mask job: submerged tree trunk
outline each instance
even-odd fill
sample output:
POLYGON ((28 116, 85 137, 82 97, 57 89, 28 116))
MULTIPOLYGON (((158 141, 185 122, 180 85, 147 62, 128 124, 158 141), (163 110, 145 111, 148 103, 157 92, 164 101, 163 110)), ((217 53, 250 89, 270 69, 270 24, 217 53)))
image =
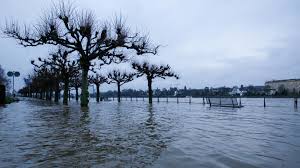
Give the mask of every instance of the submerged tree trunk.
POLYGON ((152 90, 152 79, 151 78, 147 78, 148 82, 148 89, 149 103, 152 104, 153 91, 152 90))
POLYGON ((52 101, 53 93, 53 88, 51 87, 50 89, 49 100, 52 101))
POLYGON ((82 66, 82 80, 81 93, 82 91, 81 96, 81 107, 88 107, 88 101, 89 103, 88 96, 89 98, 88 85, 88 75, 89 67, 87 66, 82 66))
POLYGON ((59 101, 59 96, 60 92, 59 87, 59 82, 56 82, 55 87, 55 96, 54 101, 57 102, 59 101))
POLYGON ((69 102, 71 99, 71 90, 69 88, 68 93, 69 102))
POLYGON ((78 93, 78 87, 75 87, 76 95, 75 96, 77 102, 79 98, 78 93))
POLYGON ((64 105, 68 105, 68 96, 69 92, 68 94, 69 90, 69 82, 67 79, 64 83, 64 88, 63 99, 63 103, 64 105))
POLYGON ((118 102, 121 102, 121 94, 120 85, 121 84, 117 83, 118 91, 118 102))
POLYGON ((100 100, 100 85, 98 84, 96 84, 96 101, 99 102, 100 100))

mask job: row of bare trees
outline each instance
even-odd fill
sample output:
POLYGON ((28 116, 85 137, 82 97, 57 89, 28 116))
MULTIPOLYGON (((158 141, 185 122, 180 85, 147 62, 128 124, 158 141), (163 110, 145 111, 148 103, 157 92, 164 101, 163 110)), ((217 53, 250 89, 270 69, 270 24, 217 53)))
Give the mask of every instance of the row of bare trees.
POLYGON ((50 54, 50 57, 45 59, 39 58, 39 62, 31 61, 36 69, 35 78, 31 81, 38 80, 36 88, 42 93, 47 93, 52 94, 55 89, 55 101, 62 82, 64 93, 63 103, 67 105, 68 95, 70 85, 74 87, 77 94, 76 98, 78 99, 78 88, 81 87, 81 106, 85 107, 88 106, 88 96, 89 98, 88 87, 90 81, 97 86, 97 101, 100 94, 99 87, 103 82, 116 83, 118 87, 118 95, 120 98, 120 87, 124 84, 133 80, 134 76, 140 77, 145 75, 148 81, 149 97, 149 102, 152 103, 152 80, 157 77, 163 78, 168 77, 179 77, 171 71, 169 66, 158 66, 147 63, 132 63, 132 68, 137 71, 134 73, 123 73, 119 71, 113 71, 105 77, 98 75, 89 77, 89 73, 95 65, 100 69, 105 65, 115 63, 117 64, 129 61, 128 57, 125 53, 132 55, 139 56, 147 54, 156 54, 159 47, 151 44, 149 38, 137 32, 132 32, 126 27, 120 16, 111 23, 107 22, 98 22, 92 12, 79 10, 73 6, 62 1, 54 6, 50 12, 45 14, 41 21, 34 25, 22 27, 16 22, 8 22, 2 32, 8 37, 16 39, 20 45, 27 47, 32 47, 44 45, 58 46, 58 51, 50 54), (71 59, 71 55, 76 57, 71 59), (78 74, 82 75, 79 78, 78 74))

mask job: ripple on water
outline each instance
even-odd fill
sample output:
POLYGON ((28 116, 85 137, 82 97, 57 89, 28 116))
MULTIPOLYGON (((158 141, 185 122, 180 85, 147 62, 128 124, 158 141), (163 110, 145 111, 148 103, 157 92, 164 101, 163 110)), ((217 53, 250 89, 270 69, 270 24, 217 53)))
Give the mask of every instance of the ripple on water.
POLYGON ((283 99, 267 100, 269 104, 278 105, 278 107, 258 107, 261 103, 260 99, 244 99, 245 108, 240 109, 208 107, 201 104, 176 104, 176 100, 169 99, 170 103, 163 102, 155 103, 151 106, 142 101, 112 102, 91 103, 89 109, 81 109, 79 103, 72 101, 68 107, 44 101, 26 99, 18 103, 11 104, 4 108, 0 108, 0 167, 51 167, 55 166, 66 167, 247 167, 251 168, 258 167, 299 167, 300 163, 299 155, 300 151, 300 116, 298 111, 289 106, 290 100, 283 99))

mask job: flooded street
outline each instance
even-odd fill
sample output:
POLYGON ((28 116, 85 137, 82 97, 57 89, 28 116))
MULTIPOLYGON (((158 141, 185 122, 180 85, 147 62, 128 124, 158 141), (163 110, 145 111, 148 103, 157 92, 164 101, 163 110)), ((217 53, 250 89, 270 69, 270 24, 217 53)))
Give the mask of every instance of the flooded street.
POLYGON ((212 107, 200 103, 203 99, 193 99, 196 103, 190 104, 186 103, 166 102, 155 103, 151 106, 145 101, 124 101, 119 104, 115 101, 96 103, 91 101, 89 109, 81 109, 79 103, 72 101, 68 107, 44 101, 32 99, 25 100, 0 108, 0 167, 51 167, 55 166, 64 167, 171 167, 247 167, 284 167, 295 168, 300 166, 300 110, 294 109, 292 100, 280 99, 268 100, 267 105, 274 106, 263 108, 261 99, 242 99, 245 107, 240 109, 212 107))

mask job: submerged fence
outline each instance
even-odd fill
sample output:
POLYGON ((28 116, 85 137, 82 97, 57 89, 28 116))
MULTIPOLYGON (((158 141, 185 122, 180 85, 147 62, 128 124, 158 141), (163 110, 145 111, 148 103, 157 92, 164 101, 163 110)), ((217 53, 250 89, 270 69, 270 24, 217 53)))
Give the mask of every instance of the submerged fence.
MULTIPOLYGON (((236 97, 203 97, 199 98, 187 97, 154 97, 153 99, 153 103, 158 103, 162 102, 169 103, 178 103, 195 104, 201 104, 205 105, 214 106, 231 107, 238 108, 246 106, 265 107, 292 107, 297 108, 298 106, 298 98, 282 98, 264 97, 258 98, 236 97)), ((121 97, 121 101, 143 101, 147 102, 148 101, 148 97, 121 97)), ((109 100, 114 101, 117 101, 117 97, 111 97, 107 99, 109 100)))

